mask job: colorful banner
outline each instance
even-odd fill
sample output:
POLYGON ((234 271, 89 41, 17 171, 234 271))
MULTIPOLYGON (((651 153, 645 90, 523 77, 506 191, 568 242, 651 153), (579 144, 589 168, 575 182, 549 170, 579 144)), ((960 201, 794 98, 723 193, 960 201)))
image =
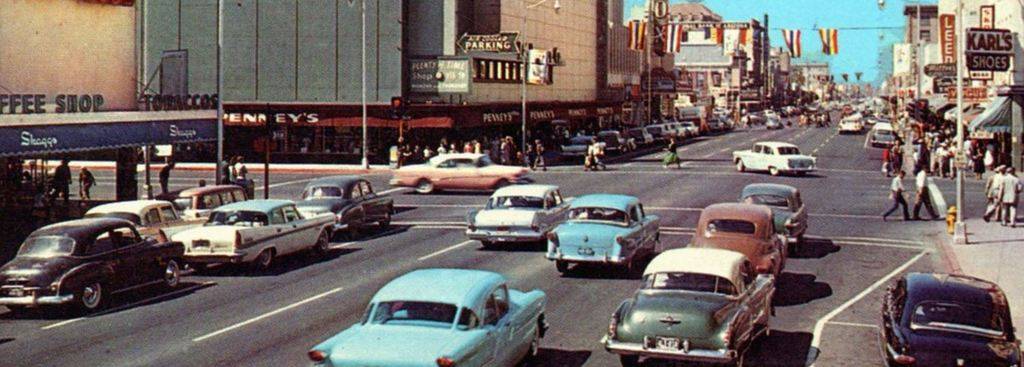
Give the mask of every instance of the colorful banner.
POLYGON ((646 31, 647 23, 642 21, 634 20, 629 22, 628 27, 629 33, 628 48, 632 50, 644 50, 646 41, 646 31))
POLYGON ((818 30, 822 41, 822 52, 826 55, 834 55, 838 54, 838 29, 833 29, 823 28, 818 30))
POLYGON ((664 51, 667 53, 678 53, 681 49, 682 43, 687 42, 688 33, 683 28, 681 24, 670 24, 664 26, 663 34, 666 38, 664 43, 665 47, 664 51))
POLYGON ((793 58, 798 58, 802 56, 801 31, 799 30, 792 30, 782 29, 783 38, 784 42, 790 53, 793 58))

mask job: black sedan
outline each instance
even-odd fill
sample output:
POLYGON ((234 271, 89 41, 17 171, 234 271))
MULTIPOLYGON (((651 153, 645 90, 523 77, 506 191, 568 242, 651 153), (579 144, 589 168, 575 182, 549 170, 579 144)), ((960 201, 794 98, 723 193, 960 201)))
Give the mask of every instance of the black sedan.
POLYGON ((126 220, 113 218, 91 218, 57 223, 36 230, 23 242, 15 258, 0 268, 0 304, 13 311, 29 307, 53 305, 73 305, 83 312, 94 312, 105 307, 111 294, 138 288, 143 285, 160 284, 173 288, 179 284, 181 258, 184 252, 183 244, 175 242, 160 242, 152 238, 140 236, 134 224, 126 220))
POLYGON ((296 202, 296 207, 305 218, 329 213, 337 217, 333 232, 348 231, 351 235, 355 235, 361 230, 370 226, 376 225, 381 229, 389 228, 394 208, 393 200, 389 195, 376 193, 367 180, 357 176, 330 176, 316 179, 308 183, 303 191, 301 201, 296 202))
POLYGON ((880 330, 882 353, 888 366, 927 366, 931 367, 978 366, 1004 367, 1019 366, 1021 357, 1019 340, 1015 337, 1006 296, 996 284, 969 276, 929 273, 909 273, 888 288, 883 300, 882 323, 880 330))

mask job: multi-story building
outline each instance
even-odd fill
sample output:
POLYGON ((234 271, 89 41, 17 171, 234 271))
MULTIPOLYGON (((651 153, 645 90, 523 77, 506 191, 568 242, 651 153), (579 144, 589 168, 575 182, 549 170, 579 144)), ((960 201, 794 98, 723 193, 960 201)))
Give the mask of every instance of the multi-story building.
MULTIPOLYGON (((378 163, 387 159, 385 152, 402 133, 409 142, 434 145, 442 138, 465 140, 502 135, 521 135, 524 88, 527 102, 526 124, 529 135, 543 136, 554 126, 602 127, 620 123, 623 99, 630 85, 637 85, 638 53, 625 50, 622 1, 580 0, 542 3, 532 8, 518 1, 476 0, 366 1, 366 90, 370 131, 369 156, 378 163), (391 98, 402 97, 407 104, 403 119, 391 113, 391 98)), ((275 161, 353 161, 362 154, 362 2, 341 0, 278 2, 246 0, 225 3, 221 25, 225 108, 229 133, 228 149, 236 153, 263 153, 267 121, 280 125, 269 148, 275 161)), ((215 91, 217 22, 215 2, 201 0, 139 1, 139 13, 143 21, 141 54, 145 57, 139 80, 149 80, 153 74, 168 74, 160 61, 187 52, 188 93, 211 93, 215 91)), ((155 80, 148 88, 158 91, 161 87, 155 80)))
MULTIPOLYGON (((1020 35, 1024 33, 1024 3, 1017 1, 979 0, 938 0, 938 13, 955 17, 957 3, 963 3, 963 25, 964 29, 971 28, 990 27, 1008 30, 1016 34, 1015 38, 1020 39, 1020 35), (993 16, 986 24, 982 24, 982 7, 992 10, 993 16)), ((971 76, 971 84, 981 86, 1008 86, 1016 84, 1024 84, 1024 49, 1016 47, 1011 62, 1010 70, 1006 72, 972 73, 965 71, 965 75, 971 76)), ((955 22, 953 27, 955 31, 955 22)))
POLYGON ((777 107, 788 104, 788 95, 791 65, 791 56, 789 52, 781 48, 770 48, 770 55, 767 67, 768 74, 767 81, 767 88, 768 94, 766 98, 772 105, 777 107))
POLYGON ((926 97, 934 94, 936 88, 934 79, 923 72, 924 66, 941 62, 938 51, 939 29, 938 6, 934 4, 918 4, 905 5, 904 10, 905 22, 904 43, 908 45, 909 55, 909 70, 899 73, 894 71, 894 75, 900 79, 899 84, 904 86, 905 93, 911 93, 919 97, 926 97))
POLYGON ((791 76, 800 86, 803 91, 811 92, 817 95, 820 100, 829 100, 831 93, 833 84, 831 78, 831 72, 829 63, 825 62, 821 63, 809 63, 794 63, 790 66, 792 67, 791 76))

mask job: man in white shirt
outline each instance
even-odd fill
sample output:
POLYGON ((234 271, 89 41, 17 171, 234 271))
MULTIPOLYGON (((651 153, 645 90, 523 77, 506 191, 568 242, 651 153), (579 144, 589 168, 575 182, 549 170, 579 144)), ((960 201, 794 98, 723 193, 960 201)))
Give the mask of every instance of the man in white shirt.
POLYGON ((923 205, 931 216, 931 220, 936 220, 940 218, 936 213, 932 204, 927 179, 927 169, 923 168, 919 168, 915 179, 917 194, 913 211, 913 220, 921 220, 919 213, 922 205, 923 205))
POLYGON ((903 195, 904 189, 902 180, 905 176, 905 171, 900 170, 891 182, 890 189, 891 191, 890 196, 893 201, 892 207, 886 212, 882 216, 883 221, 885 221, 889 215, 896 211, 901 205, 902 207, 904 221, 909 221, 910 219, 908 209, 908 205, 903 195))
POLYGON ((1001 165, 994 168, 994 174, 987 179, 985 187, 985 193, 987 201, 986 211, 982 219, 989 222, 994 214, 997 221, 1001 221, 1002 216, 1000 194, 1001 185, 1005 167, 1001 165))
POLYGON ((1000 192, 1000 199, 1002 206, 1002 226, 1009 225, 1014 228, 1016 224, 1016 209, 1018 202, 1019 195, 1022 189, 1021 181, 1014 175, 1015 171, 1014 167, 1007 167, 1006 172, 1001 179, 1000 192))

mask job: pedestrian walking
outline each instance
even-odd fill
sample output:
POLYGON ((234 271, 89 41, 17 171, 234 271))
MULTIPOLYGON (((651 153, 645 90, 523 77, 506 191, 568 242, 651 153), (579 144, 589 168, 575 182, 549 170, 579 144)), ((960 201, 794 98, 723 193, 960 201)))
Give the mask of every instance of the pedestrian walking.
POLYGON ((500 149, 500 156, 502 165, 508 165, 511 163, 512 155, 512 146, 511 137, 507 137, 501 142, 500 149))
POLYGON ((984 157, 984 153, 980 152, 975 148, 971 158, 972 158, 972 167, 975 174, 976 179, 981 180, 985 171, 984 157))
POLYGON ((161 187, 161 193, 164 194, 168 193, 169 189, 168 190, 169 182, 169 177, 171 170, 175 168, 175 162, 169 161, 160 169, 158 177, 159 183, 161 187))
POLYGON ((994 214, 997 221, 1001 221, 1002 214, 1001 207, 1000 191, 1002 182, 1003 175, 1005 170, 1005 166, 999 166, 994 168, 994 174, 987 179, 985 188, 985 192, 987 204, 985 213, 983 216, 983 220, 989 222, 994 214))
POLYGON ((921 220, 920 215, 920 210, 923 205, 932 219, 930 220, 937 220, 939 218, 931 202, 931 194, 929 189, 928 176, 928 169, 919 167, 917 172, 915 181, 917 192, 913 212, 913 220, 921 220))
POLYGON ((1017 207, 1022 187, 1021 181, 1015 175, 1015 167, 1007 167, 1006 171, 1001 180, 1000 190, 1000 194, 1002 217, 1001 224, 1005 226, 1016 227, 1016 222, 1017 207))
POLYGON ((69 200, 69 187, 71 183, 71 173, 69 165, 69 160, 65 158, 66 159, 62 159, 61 163, 55 170, 53 179, 54 191, 53 198, 62 197, 66 204, 69 200))
POLYGON ((681 169, 681 163, 677 153, 678 149, 678 144, 675 137, 670 137, 668 145, 666 149, 667 153, 663 161, 664 168, 668 169, 670 165, 675 165, 677 169, 681 169))
POLYGON ((886 221, 888 216, 894 212, 900 207, 902 208, 903 217, 904 221, 909 221, 910 217, 908 209, 908 205, 903 194, 904 191, 903 180, 905 176, 905 172, 900 169, 893 178, 890 185, 890 197, 893 201, 892 207, 882 215, 883 221, 886 221))
POLYGON ((992 145, 987 147, 984 155, 983 162, 987 170, 992 171, 995 164, 995 159, 992 145))
POLYGON ((82 200, 91 200, 91 188, 96 184, 95 178, 91 172, 87 167, 82 167, 80 171, 79 178, 79 182, 80 190, 79 195, 82 200))
POLYGON ((891 161, 891 149, 884 149, 882 153, 882 165, 881 170, 883 174, 887 177, 891 177, 891 167, 890 169, 891 161))
POLYGON ((544 161, 544 156, 545 148, 543 143, 540 139, 536 139, 534 145, 534 150, 536 155, 536 159, 532 168, 535 170, 539 167, 541 167, 543 171, 546 171, 546 164, 544 161))

